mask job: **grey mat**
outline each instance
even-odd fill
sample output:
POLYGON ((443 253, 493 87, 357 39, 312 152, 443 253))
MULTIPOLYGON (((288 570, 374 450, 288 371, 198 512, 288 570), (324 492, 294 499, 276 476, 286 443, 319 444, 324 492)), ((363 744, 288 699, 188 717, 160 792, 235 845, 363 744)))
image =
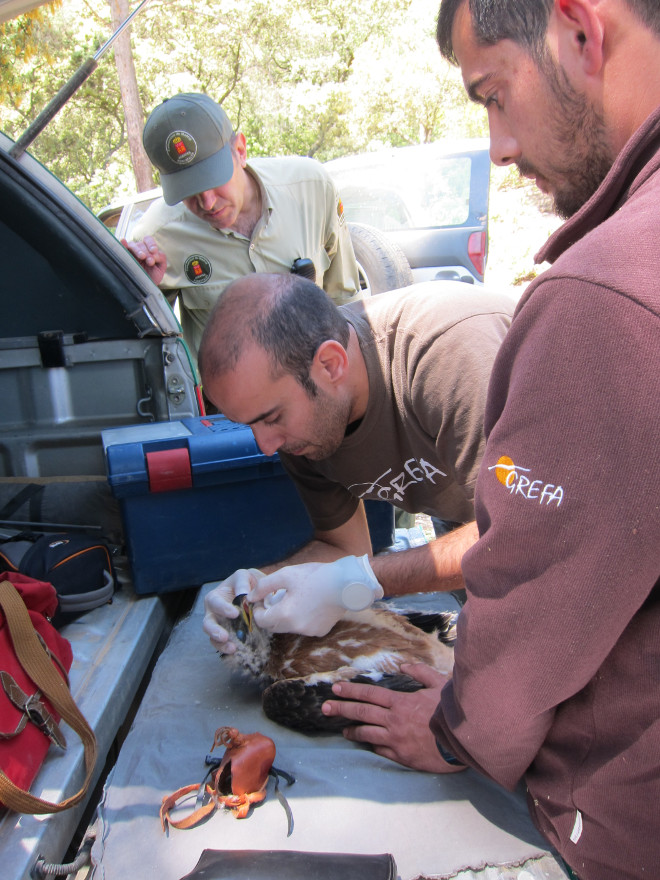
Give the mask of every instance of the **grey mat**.
POLYGON ((423 877, 504 878, 562 880, 564 873, 529 819, 522 790, 511 794, 472 771, 446 776, 412 772, 336 735, 306 736, 272 724, 262 713, 258 692, 252 683, 238 676, 231 676, 201 630, 203 606, 201 593, 190 616, 177 625, 159 661, 137 716, 106 785, 100 810, 94 854, 96 879, 177 880, 193 868, 203 849, 280 849, 372 853, 389 852, 394 855, 401 880, 423 877), (266 801, 254 808, 248 819, 237 820, 228 812, 216 812, 206 823, 194 829, 161 831, 159 813, 161 799, 183 785, 201 780, 216 727, 231 725, 246 733, 260 731, 274 739, 277 750, 275 765, 297 777, 294 786, 282 785, 294 815, 294 832, 288 838, 286 817, 270 782, 266 801))

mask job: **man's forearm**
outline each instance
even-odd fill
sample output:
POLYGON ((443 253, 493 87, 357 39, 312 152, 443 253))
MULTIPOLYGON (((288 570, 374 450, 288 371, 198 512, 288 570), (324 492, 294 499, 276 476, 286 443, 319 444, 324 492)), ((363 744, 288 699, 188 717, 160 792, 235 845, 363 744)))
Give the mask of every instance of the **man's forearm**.
MULTIPOLYGON (((419 592, 451 591, 465 587, 460 565, 463 555, 478 539, 477 524, 473 522, 460 527, 420 547, 370 558, 371 566, 386 595, 400 595, 419 592)), ((312 540, 286 559, 261 568, 266 573, 271 573, 285 566, 313 562, 330 562, 348 555, 360 555, 367 551, 366 547, 354 545, 352 541, 338 540, 338 536, 333 535, 333 542, 322 540, 312 540)))
POLYGON ((286 559, 262 568, 263 572, 270 573, 286 566, 314 562, 331 562, 350 555, 361 556, 372 552, 368 526, 364 507, 361 503, 354 513, 346 523, 334 529, 326 531, 317 530, 312 540, 286 559))
POLYGON ((417 592, 449 591, 462 588, 464 584, 461 568, 461 560, 465 552, 476 542, 478 535, 477 524, 473 522, 456 529, 420 547, 376 557, 370 560, 374 573, 384 589, 385 595, 399 595, 417 592))
POLYGON ((313 540, 282 561, 261 567, 261 569, 264 573, 269 574, 286 566, 306 563, 311 562, 331 562, 351 554, 337 546, 320 540, 313 540))

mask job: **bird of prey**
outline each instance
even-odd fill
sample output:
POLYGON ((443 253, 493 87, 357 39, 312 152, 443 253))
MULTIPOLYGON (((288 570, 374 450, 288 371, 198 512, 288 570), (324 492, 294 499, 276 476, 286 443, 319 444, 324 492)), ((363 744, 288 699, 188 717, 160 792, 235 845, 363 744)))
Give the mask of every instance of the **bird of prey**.
POLYGON ((395 690, 414 691, 423 686, 399 671, 401 663, 425 663, 445 673, 451 672, 457 611, 411 613, 416 624, 410 622, 404 611, 389 610, 386 603, 378 603, 362 612, 349 612, 324 637, 312 637, 293 634, 272 634, 257 627, 245 594, 233 600, 240 610, 239 618, 227 620, 233 629, 237 651, 224 657, 233 667, 256 678, 264 688, 262 692, 262 706, 267 717, 280 724, 307 733, 316 731, 339 732, 350 723, 343 717, 325 717, 321 711, 322 703, 332 696, 331 685, 339 680, 373 684, 395 690))

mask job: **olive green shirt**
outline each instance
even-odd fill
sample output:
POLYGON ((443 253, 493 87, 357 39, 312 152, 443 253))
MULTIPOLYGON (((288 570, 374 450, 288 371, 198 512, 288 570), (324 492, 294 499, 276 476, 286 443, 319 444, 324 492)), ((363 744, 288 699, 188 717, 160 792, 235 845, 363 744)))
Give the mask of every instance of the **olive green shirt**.
POLYGON ((315 264, 316 281, 338 305, 360 298, 357 266, 342 205, 333 182, 320 163, 304 157, 256 158, 246 166, 260 187, 263 210, 250 239, 231 229, 217 230, 188 210, 183 203, 168 207, 161 198, 146 211, 132 234, 137 241, 151 234, 167 257, 167 270, 160 287, 165 292, 173 292, 170 302, 179 294, 181 321, 185 337, 195 357, 210 311, 230 281, 254 272, 289 273, 295 259, 309 257, 315 264))

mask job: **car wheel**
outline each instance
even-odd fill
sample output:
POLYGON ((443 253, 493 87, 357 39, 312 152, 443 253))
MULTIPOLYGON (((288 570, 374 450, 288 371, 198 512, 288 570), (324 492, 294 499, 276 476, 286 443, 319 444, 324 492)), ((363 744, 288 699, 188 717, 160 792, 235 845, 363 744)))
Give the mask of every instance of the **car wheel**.
POLYGON ((387 238, 380 230, 368 225, 350 222, 348 226, 359 270, 360 286, 364 297, 411 285, 413 281, 412 271, 406 257, 401 249, 387 238))

